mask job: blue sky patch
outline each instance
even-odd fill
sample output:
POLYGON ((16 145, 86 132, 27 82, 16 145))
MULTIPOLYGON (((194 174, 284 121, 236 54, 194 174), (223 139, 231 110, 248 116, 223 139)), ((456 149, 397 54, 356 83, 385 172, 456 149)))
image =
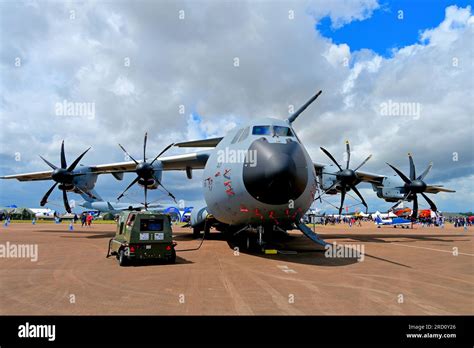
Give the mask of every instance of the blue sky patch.
POLYGON ((335 30, 331 26, 331 19, 326 17, 316 24, 316 28, 324 37, 331 38, 335 44, 345 43, 349 45, 351 52, 366 48, 374 51, 378 54, 384 57, 390 57, 392 49, 396 48, 400 48, 419 42, 420 33, 426 29, 437 27, 444 20, 445 14, 445 9, 453 4, 459 7, 467 7, 471 1, 460 0, 456 1, 442 0, 423 0, 419 1, 409 0, 387 1, 382 0, 380 8, 375 11, 370 18, 362 21, 355 21, 335 30), (399 11, 403 11, 403 19, 399 19, 399 11))

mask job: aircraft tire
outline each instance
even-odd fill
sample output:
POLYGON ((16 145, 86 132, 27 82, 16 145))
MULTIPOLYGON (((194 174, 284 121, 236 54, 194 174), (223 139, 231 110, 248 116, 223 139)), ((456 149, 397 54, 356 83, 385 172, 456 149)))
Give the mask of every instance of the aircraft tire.
POLYGON ((199 238, 201 234, 201 232, 199 228, 197 227, 193 227, 193 237, 195 238, 199 238))

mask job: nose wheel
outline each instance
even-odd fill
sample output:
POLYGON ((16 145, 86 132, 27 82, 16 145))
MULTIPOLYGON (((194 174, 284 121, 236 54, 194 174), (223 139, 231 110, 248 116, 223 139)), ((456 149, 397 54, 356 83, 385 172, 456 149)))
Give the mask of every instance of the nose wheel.
POLYGON ((258 226, 257 229, 258 238, 257 239, 257 243, 259 246, 263 246, 264 242, 263 240, 264 228, 263 226, 258 226))

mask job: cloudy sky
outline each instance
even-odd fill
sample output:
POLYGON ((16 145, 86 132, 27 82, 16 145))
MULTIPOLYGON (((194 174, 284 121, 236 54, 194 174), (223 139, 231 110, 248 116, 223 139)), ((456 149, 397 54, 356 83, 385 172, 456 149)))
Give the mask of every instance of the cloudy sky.
MULTIPOLYGON (((468 1, 392 1, 362 0, 340 1, 207 1, 87 1, 81 2, 37 1, 0 2, 0 175, 49 169, 37 156, 41 155, 58 164, 60 143, 65 138, 67 156, 70 162, 89 145, 93 147, 81 163, 96 164, 125 160, 116 143, 121 143, 133 154, 139 155, 145 131, 149 133, 149 151, 151 157, 171 142, 217 136, 258 116, 285 118, 291 105, 298 107, 320 88, 323 95, 293 124, 315 162, 329 162, 318 146, 324 146, 342 161, 345 139, 350 140, 353 150, 353 163, 357 166, 369 153, 374 155, 364 170, 389 175, 395 174, 384 162, 389 162, 408 173, 408 152, 412 152, 419 173, 433 160, 434 166, 426 181, 433 184, 441 184, 458 191, 454 194, 439 194, 432 197, 442 211, 474 211, 473 168, 474 67, 473 14, 468 1), (65 102, 86 103, 94 112, 71 116, 58 113, 58 106, 65 102), (399 115, 395 111, 384 113, 384 106, 412 103, 415 111, 399 115)), ((51 182, 0 181, 0 205, 36 206, 51 182)), ((201 199, 199 171, 191 182, 184 174, 166 172, 163 183, 178 197, 192 203, 201 199)), ((134 177, 129 173, 121 183, 107 175, 99 177, 96 189, 105 198, 113 200, 134 177)), ((372 209, 387 209, 391 205, 378 199, 368 184, 359 187, 372 209)), ((57 190, 50 198, 52 208, 61 208, 61 194, 57 190)), ((141 200, 142 192, 137 188, 130 191, 129 200, 141 200)), ((152 200, 164 199, 166 195, 153 191, 152 200)))

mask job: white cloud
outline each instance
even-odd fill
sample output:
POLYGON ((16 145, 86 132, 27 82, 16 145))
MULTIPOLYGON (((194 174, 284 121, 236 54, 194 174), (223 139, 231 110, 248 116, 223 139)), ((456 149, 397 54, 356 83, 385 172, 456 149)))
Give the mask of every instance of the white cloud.
POLYGON ((133 83, 125 77, 123 76, 119 76, 116 80, 111 90, 112 92, 118 96, 129 96, 135 93, 135 87, 133 83))
MULTIPOLYGON (((59 143, 64 138, 71 158, 90 145, 95 148, 86 155, 84 163, 100 163, 124 159, 116 144, 120 141, 131 153, 140 153, 144 133, 148 130, 150 153, 157 153, 169 143, 204 136, 222 136, 228 130, 260 116, 287 117, 289 104, 299 106, 319 88, 324 94, 294 124, 315 162, 328 162, 318 147, 323 146, 342 158, 344 140, 349 139, 355 152, 352 160, 357 165, 371 152, 374 156, 365 168, 369 171, 392 174, 385 161, 407 169, 406 152, 414 152, 416 164, 422 169, 432 159, 435 163, 429 182, 454 186, 472 174, 473 160, 472 124, 473 104, 472 26, 474 21, 470 8, 448 7, 443 23, 422 32, 419 43, 401 48, 390 58, 383 58, 369 50, 352 52, 347 44, 336 45, 313 29, 317 21, 329 14, 335 27, 357 20, 367 19, 378 6, 377 1, 320 1, 311 2, 157 2, 97 2, 75 3, 40 2, 35 6, 4 2, 0 4, 0 105, 2 173, 46 170, 36 154, 59 160, 59 143), (96 103, 96 119, 60 118, 54 114, 54 103, 65 100, 96 103), (423 107, 420 119, 380 116, 380 104, 389 100, 420 103, 423 107), (201 116, 199 124, 187 117, 193 112, 201 116), (13 162, 13 154, 18 151, 23 154, 21 162, 13 162), (23 58, 21 67, 14 67, 15 56, 23 58), (351 66, 342 65, 345 56, 350 56, 351 66), (75 20, 68 18, 72 7, 76 12, 75 20), (185 20, 179 20, 179 10, 185 10, 185 20), (459 154, 459 162, 452 161, 454 151, 459 154), (234 57, 239 57, 240 67, 234 67, 234 57), (289 18, 289 10, 295 11, 294 19, 289 18), (126 58, 130 59, 130 66, 123 65, 126 58), (179 112, 181 105, 185 106, 185 114, 179 112)), ((30 204, 37 202, 47 183, 2 183, 0 200, 6 204, 16 189, 32 188, 35 193, 20 197, 30 204)), ((97 190, 112 197, 124 186, 105 175, 98 181, 97 190)), ((447 206, 466 207, 463 194, 456 194, 440 201, 447 206)), ((183 184, 181 174, 164 173, 165 182, 176 188, 183 184)), ((369 203, 375 205, 386 204, 367 193, 369 203)), ((200 190, 185 192, 197 199, 200 190)))

